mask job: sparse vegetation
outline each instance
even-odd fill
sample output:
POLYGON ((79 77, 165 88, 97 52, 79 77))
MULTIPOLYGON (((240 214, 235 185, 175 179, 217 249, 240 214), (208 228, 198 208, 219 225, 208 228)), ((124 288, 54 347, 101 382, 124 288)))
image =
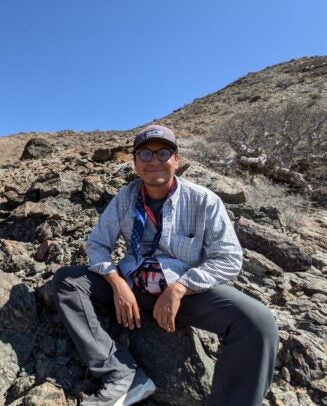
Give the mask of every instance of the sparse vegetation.
POLYGON ((306 218, 309 217, 312 207, 312 203, 309 199, 302 195, 293 193, 285 185, 277 184, 261 175, 248 180, 245 185, 247 200, 247 204, 254 208, 267 207, 275 207, 280 213, 283 224, 288 231, 294 231, 305 222, 306 218))

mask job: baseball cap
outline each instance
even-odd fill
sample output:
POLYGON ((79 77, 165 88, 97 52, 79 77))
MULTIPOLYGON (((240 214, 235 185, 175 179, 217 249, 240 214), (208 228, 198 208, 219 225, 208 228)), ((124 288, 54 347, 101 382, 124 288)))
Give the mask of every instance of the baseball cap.
POLYGON ((151 141, 160 141, 164 142, 169 145, 175 149, 177 149, 176 138, 174 132, 168 128, 160 125, 150 125, 138 133, 135 138, 133 147, 134 151, 141 146, 151 141))

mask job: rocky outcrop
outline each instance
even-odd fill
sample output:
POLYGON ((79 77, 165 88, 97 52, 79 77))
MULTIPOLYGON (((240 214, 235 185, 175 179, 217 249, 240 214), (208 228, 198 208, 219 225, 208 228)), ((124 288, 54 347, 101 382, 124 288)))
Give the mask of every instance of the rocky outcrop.
MULTIPOLYGON (((22 172, 7 172, 0 180, 0 196, 3 200, 0 222, 0 264, 1 274, 0 333, 1 351, 0 380, 1 396, 9 404, 74 404, 82 393, 91 393, 97 384, 88 374, 54 309, 52 297, 51 279, 58 266, 70 263, 86 263, 85 240, 101 212, 120 187, 133 179, 135 175, 130 161, 119 162, 115 159, 84 166, 93 159, 77 152, 67 158, 63 149, 62 156, 56 155, 51 162, 34 160, 34 167, 27 169, 22 161, 22 172), (13 204, 8 194, 11 190, 18 196, 13 204), (84 156, 82 166, 77 156, 84 156)), ((235 224, 245 250, 243 271, 234 283, 236 287, 270 307, 278 322, 281 343, 275 378, 266 405, 287 405, 319 404, 327 397, 324 376, 326 360, 323 350, 324 343, 322 338, 326 332, 326 257, 320 237, 318 249, 312 244, 314 233, 301 230, 301 242, 285 234, 279 212, 275 208, 263 207, 256 209, 247 206, 244 189, 239 181, 221 175, 190 161, 181 161, 180 174, 190 180, 211 188, 225 200, 230 215, 235 224), (305 235, 310 235, 309 243, 305 244, 305 235)), ((157 384, 159 390, 143 405, 172 405, 201 404, 209 390, 214 362, 219 352, 219 340, 206 332, 180 326, 175 335, 168 335, 154 324, 151 316, 143 315, 143 327, 141 331, 128 332, 111 323, 105 312, 101 317, 117 340, 128 347, 140 364, 157 384), (159 344, 162 357, 155 356, 159 344)), ((124 243, 119 241, 114 256, 118 260, 124 253, 124 243)))

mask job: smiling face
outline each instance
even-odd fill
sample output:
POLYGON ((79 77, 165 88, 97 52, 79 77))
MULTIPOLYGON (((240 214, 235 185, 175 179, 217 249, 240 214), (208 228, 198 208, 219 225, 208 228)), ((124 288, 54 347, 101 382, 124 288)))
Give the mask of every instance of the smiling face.
MULTIPOLYGON (((143 162, 137 154, 134 158, 135 169, 138 175, 143 181, 146 189, 151 198, 159 198, 156 196, 166 196, 173 181, 174 175, 179 163, 179 158, 177 154, 173 154, 167 162, 161 162, 155 154, 149 162, 143 162)), ((171 150, 171 147, 165 143, 157 141, 152 141, 138 148, 136 152, 146 149, 153 151, 157 151, 161 149, 166 149, 171 150)))

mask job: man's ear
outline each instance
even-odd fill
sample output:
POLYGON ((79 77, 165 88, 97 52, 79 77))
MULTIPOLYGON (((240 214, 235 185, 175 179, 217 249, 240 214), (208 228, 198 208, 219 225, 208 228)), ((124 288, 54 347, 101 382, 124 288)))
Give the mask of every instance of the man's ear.
POLYGON ((175 156, 176 164, 176 168, 180 167, 179 166, 179 164, 180 158, 178 153, 176 153, 175 156))

